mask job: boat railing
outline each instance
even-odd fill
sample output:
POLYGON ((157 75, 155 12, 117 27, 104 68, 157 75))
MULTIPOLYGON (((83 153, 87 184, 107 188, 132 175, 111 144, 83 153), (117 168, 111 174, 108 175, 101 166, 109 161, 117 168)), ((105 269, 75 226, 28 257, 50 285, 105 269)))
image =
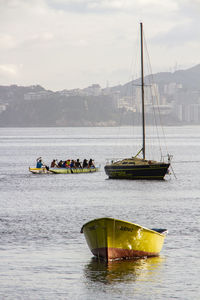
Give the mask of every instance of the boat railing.
POLYGON ((106 159, 106 165, 112 164, 119 161, 121 161, 125 158, 109 158, 111 159, 106 159))
POLYGON ((155 228, 151 228, 151 230, 155 231, 161 234, 167 235, 168 234, 168 230, 167 229, 155 228))
POLYGON ((173 157, 173 155, 168 154, 166 155, 162 155, 161 157, 161 161, 164 162, 168 161, 168 163, 171 163, 171 161, 173 157))
MULTIPOLYGON (((125 158, 121 158, 117 157, 119 158, 110 158, 108 159, 107 157, 106 161, 106 165, 109 165, 115 163, 119 161, 121 161, 125 158)), ((171 161, 173 157, 173 155, 167 154, 168 155, 163 155, 161 156, 161 160, 159 161, 164 162, 167 163, 165 162, 171 163, 171 161)))

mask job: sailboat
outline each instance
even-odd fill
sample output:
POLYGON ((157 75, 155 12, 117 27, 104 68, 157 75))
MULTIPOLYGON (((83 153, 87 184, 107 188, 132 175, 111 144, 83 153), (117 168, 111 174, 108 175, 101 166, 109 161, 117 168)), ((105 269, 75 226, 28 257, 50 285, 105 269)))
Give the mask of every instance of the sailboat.
POLYGON ((152 180, 156 179, 159 180, 163 179, 168 172, 170 165, 170 160, 171 156, 168 154, 168 162, 161 161, 157 161, 146 158, 146 147, 145 124, 145 110, 144 79, 143 55, 143 25, 141 22, 140 25, 141 51, 141 89, 142 111, 142 148, 135 156, 130 158, 126 158, 122 160, 113 161, 113 160, 109 163, 105 165, 105 171, 109 178, 114 179, 148 179, 152 180), (137 157, 142 152, 142 158, 137 157))

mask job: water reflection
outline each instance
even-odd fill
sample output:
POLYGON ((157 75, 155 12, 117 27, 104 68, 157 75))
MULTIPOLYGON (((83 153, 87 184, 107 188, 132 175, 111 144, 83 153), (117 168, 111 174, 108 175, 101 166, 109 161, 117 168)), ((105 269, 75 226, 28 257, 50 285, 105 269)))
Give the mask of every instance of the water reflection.
POLYGON ((127 260, 106 262, 95 258, 92 258, 90 262, 86 265, 84 270, 84 274, 87 280, 94 282, 101 282, 105 284, 112 284, 116 282, 122 282, 126 283, 126 282, 139 280, 142 281, 152 281, 156 280, 157 276, 154 276, 157 274, 165 259, 161 256, 157 257, 142 259, 127 260))

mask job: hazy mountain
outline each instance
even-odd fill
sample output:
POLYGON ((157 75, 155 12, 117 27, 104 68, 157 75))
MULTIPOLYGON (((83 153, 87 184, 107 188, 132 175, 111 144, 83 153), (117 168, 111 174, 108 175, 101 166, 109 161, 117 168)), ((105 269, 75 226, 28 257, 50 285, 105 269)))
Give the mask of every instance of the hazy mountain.
MULTIPOLYGON (((104 126, 127 125, 129 120, 138 118, 137 113, 130 110, 124 107, 118 108, 118 101, 132 94, 131 89, 135 89, 140 83, 140 79, 137 80, 121 85, 103 89, 97 84, 91 86, 84 89, 78 89, 53 92, 45 89, 39 85, 26 87, 14 85, 8 86, 0 86, 0 126, 104 126), (123 122, 121 117, 123 112, 123 122)), ((184 105, 189 104, 193 104, 198 105, 194 108, 196 111, 195 122, 200 124, 200 65, 198 65, 186 70, 179 70, 172 73, 168 72, 157 73, 153 75, 154 81, 157 84, 160 98, 165 100, 165 105, 171 105, 171 111, 164 117, 166 125, 185 123, 191 122, 189 117, 180 119, 180 108, 183 116, 184 112, 184 105), (183 105, 177 109, 177 105, 183 105)), ((149 81, 150 75, 145 77, 145 82, 149 81)))
MULTIPOLYGON (((181 84, 183 87, 185 89, 193 91, 200 91, 200 64, 186 70, 180 70, 170 73, 172 72, 162 72, 154 74, 153 77, 155 83, 157 83, 160 87, 171 83, 181 84)), ((132 85, 136 85, 140 84, 140 79, 139 79, 132 81, 125 84, 125 85, 113 87, 113 90, 120 90, 121 94, 124 95, 131 89, 128 88, 132 85)), ((149 75, 145 77, 145 82, 149 82, 149 77, 153 76, 151 75, 149 75)))

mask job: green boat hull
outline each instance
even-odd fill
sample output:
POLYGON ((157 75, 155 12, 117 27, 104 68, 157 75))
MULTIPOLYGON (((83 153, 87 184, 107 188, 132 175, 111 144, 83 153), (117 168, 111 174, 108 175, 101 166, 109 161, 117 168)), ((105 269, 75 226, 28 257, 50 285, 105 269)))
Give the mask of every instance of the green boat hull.
POLYGON ((169 165, 171 164, 163 163, 158 164, 146 165, 129 166, 117 165, 109 165, 105 166, 105 171, 109 178, 112 179, 133 179, 131 180, 138 179, 161 180, 162 180, 168 171, 169 165))

